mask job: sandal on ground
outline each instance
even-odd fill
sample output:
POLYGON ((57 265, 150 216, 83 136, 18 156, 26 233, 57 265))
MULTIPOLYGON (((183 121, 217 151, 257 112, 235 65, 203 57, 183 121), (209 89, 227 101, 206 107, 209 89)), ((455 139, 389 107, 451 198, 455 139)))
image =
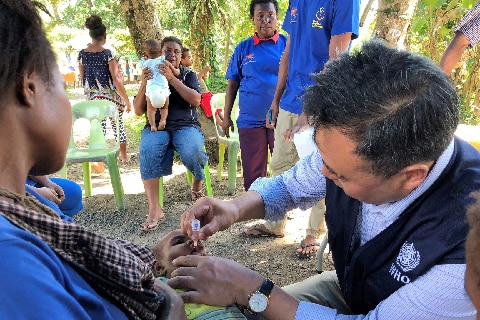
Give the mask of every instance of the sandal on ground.
POLYGON ((297 251, 295 252, 297 257, 303 259, 312 257, 316 256, 318 251, 320 248, 321 244, 317 242, 309 244, 305 244, 304 240, 303 239, 297 249, 295 250, 302 249, 302 251, 308 248, 312 248, 314 250, 312 250, 308 253, 299 252, 297 251))
POLYGON ((285 236, 282 234, 277 234, 270 231, 262 224, 259 224, 248 227, 247 226, 244 230, 244 234, 250 237, 267 237, 282 238, 285 236))
POLYGON ((143 231, 147 232, 149 231, 153 231, 157 229, 159 225, 159 223, 158 223, 160 219, 155 218, 153 219, 148 219, 141 224, 140 226, 142 230, 143 231))
POLYGON ((191 197, 192 201, 195 201, 201 198, 206 196, 203 191, 203 189, 202 189, 198 191, 191 190, 191 197))

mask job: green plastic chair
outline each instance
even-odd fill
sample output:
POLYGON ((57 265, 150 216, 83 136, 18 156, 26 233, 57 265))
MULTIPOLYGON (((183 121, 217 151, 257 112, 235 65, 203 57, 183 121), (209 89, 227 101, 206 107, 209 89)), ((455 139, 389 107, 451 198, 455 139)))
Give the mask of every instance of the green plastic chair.
MULTIPOLYGON (((238 101, 238 95, 232 109, 232 119, 234 123, 234 132, 231 132, 229 138, 224 136, 216 122, 215 116, 213 116, 215 122, 215 126, 217 130, 217 138, 219 149, 219 159, 217 180, 220 181, 222 178, 225 150, 228 149, 228 195, 234 195, 236 188, 237 160, 238 162, 240 146, 237 126, 236 121, 239 112, 238 101)), ((216 109, 224 109, 225 99, 225 93, 217 93, 212 96, 211 101, 212 113, 214 114, 216 109)))
MULTIPOLYGON (((204 167, 205 184, 207 196, 212 197, 213 197, 213 189, 212 189, 210 173, 209 169, 208 160, 204 167)), ((163 189, 163 177, 160 177, 159 182, 159 202, 161 207, 163 207, 164 202, 163 189)), ((192 176, 193 176, 191 172, 187 169, 186 175, 188 184, 191 185, 193 180, 192 176)), ((174 155, 175 156, 179 156, 179 155, 175 150, 174 155)))
POLYGON ((116 203, 118 210, 124 210, 124 192, 117 162, 117 155, 119 151, 119 141, 116 137, 120 137, 119 130, 119 121, 118 108, 114 103, 107 100, 91 100, 77 103, 72 106, 72 132, 66 158, 66 163, 60 172, 61 177, 67 178, 67 166, 76 163, 82 163, 82 167, 84 182, 85 196, 92 196, 91 167, 89 162, 106 162, 109 170, 110 178, 114 193, 116 203), (101 124, 105 121, 107 128, 105 136, 101 124), (111 125, 111 118, 115 124, 116 134, 111 125))

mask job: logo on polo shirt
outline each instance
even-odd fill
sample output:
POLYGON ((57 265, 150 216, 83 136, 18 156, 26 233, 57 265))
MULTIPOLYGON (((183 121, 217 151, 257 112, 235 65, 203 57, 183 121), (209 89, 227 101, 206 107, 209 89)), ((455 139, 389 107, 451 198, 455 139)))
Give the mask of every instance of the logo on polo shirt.
POLYGON ((291 18, 290 22, 292 23, 296 23, 298 20, 298 15, 297 11, 298 11, 297 7, 293 7, 290 11, 290 20, 291 18))
POLYGON ((391 266, 389 272, 395 280, 399 281, 405 284, 410 283, 410 278, 405 273, 410 271, 416 268, 420 264, 420 260, 421 256, 418 250, 416 250, 413 243, 405 242, 402 246, 398 255, 395 262, 391 266))
POLYGON ((312 22, 312 27, 315 28, 323 28, 322 22, 325 18, 325 11, 323 7, 321 7, 316 13, 315 18, 312 22))
POLYGON ((256 62, 254 58, 254 54, 252 53, 251 53, 247 55, 243 58, 242 64, 243 66, 249 63, 256 62))

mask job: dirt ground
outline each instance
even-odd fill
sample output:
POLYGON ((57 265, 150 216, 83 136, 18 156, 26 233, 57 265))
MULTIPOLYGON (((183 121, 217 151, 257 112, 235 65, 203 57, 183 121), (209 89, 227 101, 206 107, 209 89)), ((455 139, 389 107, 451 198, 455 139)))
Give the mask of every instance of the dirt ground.
MULTIPOLYGON (((190 200, 190 188, 185 177, 185 168, 178 159, 174 166, 172 175, 164 178, 164 206, 165 218, 161 220, 157 230, 146 233, 140 230, 140 225, 144 220, 148 210, 147 202, 139 172, 138 151, 137 147, 130 145, 128 149, 130 161, 126 163, 119 163, 125 195, 124 199, 126 208, 123 212, 117 211, 107 169, 103 174, 92 174, 93 190, 93 195, 89 197, 84 197, 84 210, 74 217, 75 222, 99 233, 107 236, 129 240, 139 244, 151 246, 160 238, 171 230, 178 228, 181 214, 194 203, 190 200)), ((245 223, 236 223, 227 230, 212 236, 206 243, 207 252, 212 255, 230 258, 270 278, 276 283, 281 286, 296 282, 316 274, 316 258, 300 259, 295 256, 295 249, 298 244, 305 234, 305 229, 308 219, 308 213, 298 210, 289 213, 285 238, 251 238, 243 234, 244 227, 258 221, 252 221, 245 223)), ((227 169, 223 172, 221 181, 218 181, 216 155, 212 155, 210 163, 210 168, 214 197, 227 200, 233 198, 227 194, 227 169)), ((77 182, 83 187, 83 181, 80 164, 76 164, 69 167, 67 177, 77 182)), ((331 257, 327 250, 324 256, 324 270, 332 269, 331 257)), ((243 180, 238 171, 236 197, 243 192, 243 180)), ((211 148, 215 151, 216 145, 214 140, 207 145, 207 153, 211 153, 211 148)))

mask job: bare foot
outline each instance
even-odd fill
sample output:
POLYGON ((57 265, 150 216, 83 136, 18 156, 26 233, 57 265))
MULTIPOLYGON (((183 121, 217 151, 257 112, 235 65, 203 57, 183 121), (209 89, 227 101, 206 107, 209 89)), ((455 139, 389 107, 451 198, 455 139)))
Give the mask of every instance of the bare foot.
POLYGON ((164 130, 166 125, 166 121, 160 121, 159 123, 158 130, 164 130))
POLYGON ((316 254, 320 248, 320 244, 315 237, 311 235, 307 235, 304 240, 300 243, 299 247, 297 247, 296 252, 299 257, 308 257, 312 256, 316 254))
POLYGON ((150 128, 152 132, 156 132, 157 130, 157 125, 156 127, 155 123, 151 124, 150 123, 150 128))
POLYGON ((160 221, 160 220, 164 218, 164 213, 163 211, 160 207, 157 212, 149 212, 149 213, 146 219, 140 226, 143 231, 151 231, 156 230, 160 221))
POLYGON ((119 157, 122 162, 128 162, 129 160, 129 156, 125 153, 120 153, 119 157))

